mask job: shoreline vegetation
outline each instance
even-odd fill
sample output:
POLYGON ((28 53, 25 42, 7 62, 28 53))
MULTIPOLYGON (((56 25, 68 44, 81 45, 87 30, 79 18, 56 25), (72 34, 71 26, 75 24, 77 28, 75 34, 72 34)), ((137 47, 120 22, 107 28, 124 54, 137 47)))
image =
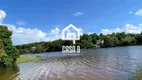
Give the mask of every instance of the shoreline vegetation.
POLYGON ((142 65, 141 64, 139 65, 138 66, 135 71, 136 71, 135 76, 134 76, 136 80, 142 80, 142 65))
MULTIPOLYGON (((119 33, 115 33, 104 35, 101 33, 99 35, 95 33, 91 34, 84 34, 80 36, 80 40, 76 41, 76 44, 73 46, 80 46, 81 49, 91 49, 99 46, 101 48, 115 47, 120 46, 142 45, 142 33, 138 34, 134 34, 130 33, 121 32, 119 33)), ((60 51, 62 50, 62 46, 72 46, 73 44, 73 42, 71 41, 65 41, 60 39, 58 40, 46 42, 45 41, 32 43, 20 45, 17 45, 16 47, 20 52, 20 54, 34 53, 38 53, 53 52, 60 51)))
POLYGON ((17 60, 18 65, 19 64, 29 62, 36 61, 42 58, 41 56, 35 56, 25 55, 21 55, 17 60))

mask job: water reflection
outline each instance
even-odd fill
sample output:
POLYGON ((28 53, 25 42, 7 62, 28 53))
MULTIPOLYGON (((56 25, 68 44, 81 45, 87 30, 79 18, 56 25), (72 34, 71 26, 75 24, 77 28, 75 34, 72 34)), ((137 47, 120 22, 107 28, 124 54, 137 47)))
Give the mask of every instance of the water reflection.
MULTIPOLYGON (((129 47, 122 47, 112 48, 96 49, 86 50, 82 50, 80 55, 74 56, 66 56, 61 54, 63 53, 60 52, 40 54, 40 55, 44 56, 45 58, 35 62, 24 63, 17 66, 20 66, 16 68, 18 70, 10 74, 8 69, 7 72, 2 71, 4 77, 5 76, 9 77, 13 74, 15 74, 19 72, 20 74, 17 75, 11 78, 11 79, 16 80, 133 80, 131 76, 135 73, 135 69, 139 63, 140 62, 142 62, 142 56, 141 52, 142 46, 133 46, 129 47)), ((39 54, 34 54, 34 56, 39 55, 39 54)), ((4 80, 4 79, 5 78, 1 79, 4 80)))
POLYGON ((0 67, 0 80, 7 80, 11 79, 14 80, 15 77, 18 76, 19 68, 17 65, 13 65, 10 67, 0 67))

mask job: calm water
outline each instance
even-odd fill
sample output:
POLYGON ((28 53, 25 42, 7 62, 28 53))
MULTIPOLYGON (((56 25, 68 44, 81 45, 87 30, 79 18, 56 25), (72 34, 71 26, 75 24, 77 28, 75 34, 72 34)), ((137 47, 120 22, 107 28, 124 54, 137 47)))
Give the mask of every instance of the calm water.
MULTIPOLYGON (((39 54, 45 58, 35 62, 24 63, 16 66, 16 65, 10 68, 0 68, 0 80, 45 80, 133 80, 133 75, 135 74, 135 70, 140 63, 142 63, 142 46, 128 46, 130 47, 126 47, 106 48, 98 49, 82 50, 80 54, 81 55, 66 56, 64 55, 60 52, 47 53, 41 54, 39 54)), ((33 56, 40 55, 38 54, 34 54, 33 56)))

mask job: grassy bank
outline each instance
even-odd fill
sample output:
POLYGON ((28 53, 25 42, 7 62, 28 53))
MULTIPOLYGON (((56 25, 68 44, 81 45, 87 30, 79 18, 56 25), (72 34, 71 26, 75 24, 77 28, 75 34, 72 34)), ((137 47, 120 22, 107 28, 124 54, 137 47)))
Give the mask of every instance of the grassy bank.
POLYGON ((135 76, 136 80, 142 80, 142 64, 141 66, 140 64, 136 70, 136 75, 135 76))
POLYGON ((27 62, 34 61, 41 59, 41 56, 33 56, 25 55, 21 55, 20 58, 17 59, 17 62, 18 64, 27 62))

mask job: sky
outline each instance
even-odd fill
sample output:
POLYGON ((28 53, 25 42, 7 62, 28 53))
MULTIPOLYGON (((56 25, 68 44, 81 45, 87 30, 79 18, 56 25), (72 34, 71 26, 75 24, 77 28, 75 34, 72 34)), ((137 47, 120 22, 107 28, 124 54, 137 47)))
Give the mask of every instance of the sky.
POLYGON ((142 0, 11 0, 1 0, 0 3, 0 24, 8 26, 9 30, 13 30, 12 38, 13 44, 16 45, 29 43, 43 41, 52 41, 61 38, 61 33, 62 29, 63 29, 70 24, 72 24, 80 29, 82 33, 86 33, 88 34, 95 33, 99 34, 100 33, 106 34, 110 34, 114 32, 121 32, 123 31, 127 33, 140 33, 142 30, 142 0))

